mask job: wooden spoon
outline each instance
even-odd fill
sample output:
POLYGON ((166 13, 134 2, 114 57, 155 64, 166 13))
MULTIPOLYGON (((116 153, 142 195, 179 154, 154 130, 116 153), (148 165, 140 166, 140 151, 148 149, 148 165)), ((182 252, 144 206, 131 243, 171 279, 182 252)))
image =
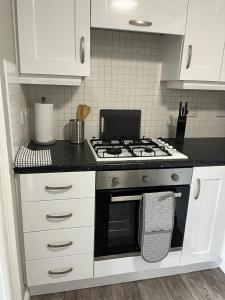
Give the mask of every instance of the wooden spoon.
POLYGON ((83 122, 87 117, 89 114, 91 109, 90 106, 85 105, 83 106, 82 117, 83 122))
POLYGON ((76 118, 81 121, 82 119, 82 106, 84 106, 79 104, 77 110, 76 114, 76 118))

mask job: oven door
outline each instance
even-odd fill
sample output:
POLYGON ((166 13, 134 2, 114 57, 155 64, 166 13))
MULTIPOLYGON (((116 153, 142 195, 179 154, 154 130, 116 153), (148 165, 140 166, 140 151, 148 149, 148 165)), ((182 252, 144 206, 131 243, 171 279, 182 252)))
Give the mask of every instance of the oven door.
POLYGON ((96 193, 95 240, 95 259, 104 259, 109 256, 123 256, 138 255, 140 252, 140 247, 138 242, 139 222, 139 208, 143 193, 168 191, 172 191, 175 193, 176 201, 174 221, 174 227, 171 244, 171 251, 179 250, 182 248, 187 212, 190 186, 185 186, 156 187, 134 189, 98 190, 96 193))

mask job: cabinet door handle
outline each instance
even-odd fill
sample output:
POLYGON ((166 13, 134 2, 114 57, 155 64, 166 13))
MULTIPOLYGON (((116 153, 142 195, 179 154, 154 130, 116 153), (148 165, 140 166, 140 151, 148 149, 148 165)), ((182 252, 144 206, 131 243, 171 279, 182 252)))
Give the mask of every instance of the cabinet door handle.
POLYGON ((71 241, 70 242, 62 244, 47 244, 47 247, 50 248, 61 248, 70 246, 74 243, 71 241))
POLYGON ((50 270, 49 269, 48 274, 53 275, 60 275, 69 273, 73 271, 73 268, 68 268, 70 269, 67 269, 63 271, 54 271, 50 270))
POLYGON ((74 186, 70 185, 67 185, 69 186, 57 186, 59 187, 47 186, 44 188, 47 190, 57 191, 68 190, 70 189, 74 186))
POLYGON ((60 219, 69 218, 73 216, 73 214, 71 213, 63 215, 51 215, 47 214, 46 217, 48 219, 60 219))
POLYGON ((141 20, 129 20, 129 24, 135 26, 144 27, 148 27, 152 26, 152 22, 141 20))
POLYGON ((192 56, 192 45, 189 45, 188 52, 188 56, 187 60, 186 69, 189 69, 191 64, 192 56))
POLYGON ((81 64, 83 64, 85 60, 85 38, 83 37, 81 37, 80 42, 80 60, 81 64))
POLYGON ((198 199, 200 195, 201 189, 201 181, 198 177, 197 182, 198 187, 197 192, 194 198, 195 200, 199 200, 198 199))

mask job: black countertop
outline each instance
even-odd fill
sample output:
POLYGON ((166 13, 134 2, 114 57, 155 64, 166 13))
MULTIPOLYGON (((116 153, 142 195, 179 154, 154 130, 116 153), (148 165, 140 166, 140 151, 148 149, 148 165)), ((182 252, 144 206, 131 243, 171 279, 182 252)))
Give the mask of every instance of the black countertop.
POLYGON ((141 169, 164 168, 192 167, 205 166, 220 166, 225 165, 225 138, 189 138, 185 140, 183 145, 177 145, 174 139, 167 140, 178 150, 188 156, 188 160, 171 160, 167 161, 163 160, 151 161, 135 161, 113 162, 96 162, 94 157, 86 141, 83 145, 76 145, 72 144, 68 141, 57 141, 53 146, 40 146, 30 142, 28 147, 32 150, 46 149, 50 149, 53 163, 51 166, 30 168, 14 168, 15 172, 23 174, 28 173, 41 173, 79 171, 104 170, 141 169))

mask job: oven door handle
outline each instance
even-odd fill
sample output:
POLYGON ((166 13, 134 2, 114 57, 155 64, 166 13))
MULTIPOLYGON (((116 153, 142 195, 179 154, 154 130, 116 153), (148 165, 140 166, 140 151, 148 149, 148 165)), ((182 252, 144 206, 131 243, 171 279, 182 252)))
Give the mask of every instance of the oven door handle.
MULTIPOLYGON (((129 196, 111 196, 111 201, 112 203, 119 202, 125 202, 134 201, 138 201, 142 200, 142 195, 133 195, 129 196)), ((175 198, 181 198, 182 194, 180 193, 175 193, 175 198)))

